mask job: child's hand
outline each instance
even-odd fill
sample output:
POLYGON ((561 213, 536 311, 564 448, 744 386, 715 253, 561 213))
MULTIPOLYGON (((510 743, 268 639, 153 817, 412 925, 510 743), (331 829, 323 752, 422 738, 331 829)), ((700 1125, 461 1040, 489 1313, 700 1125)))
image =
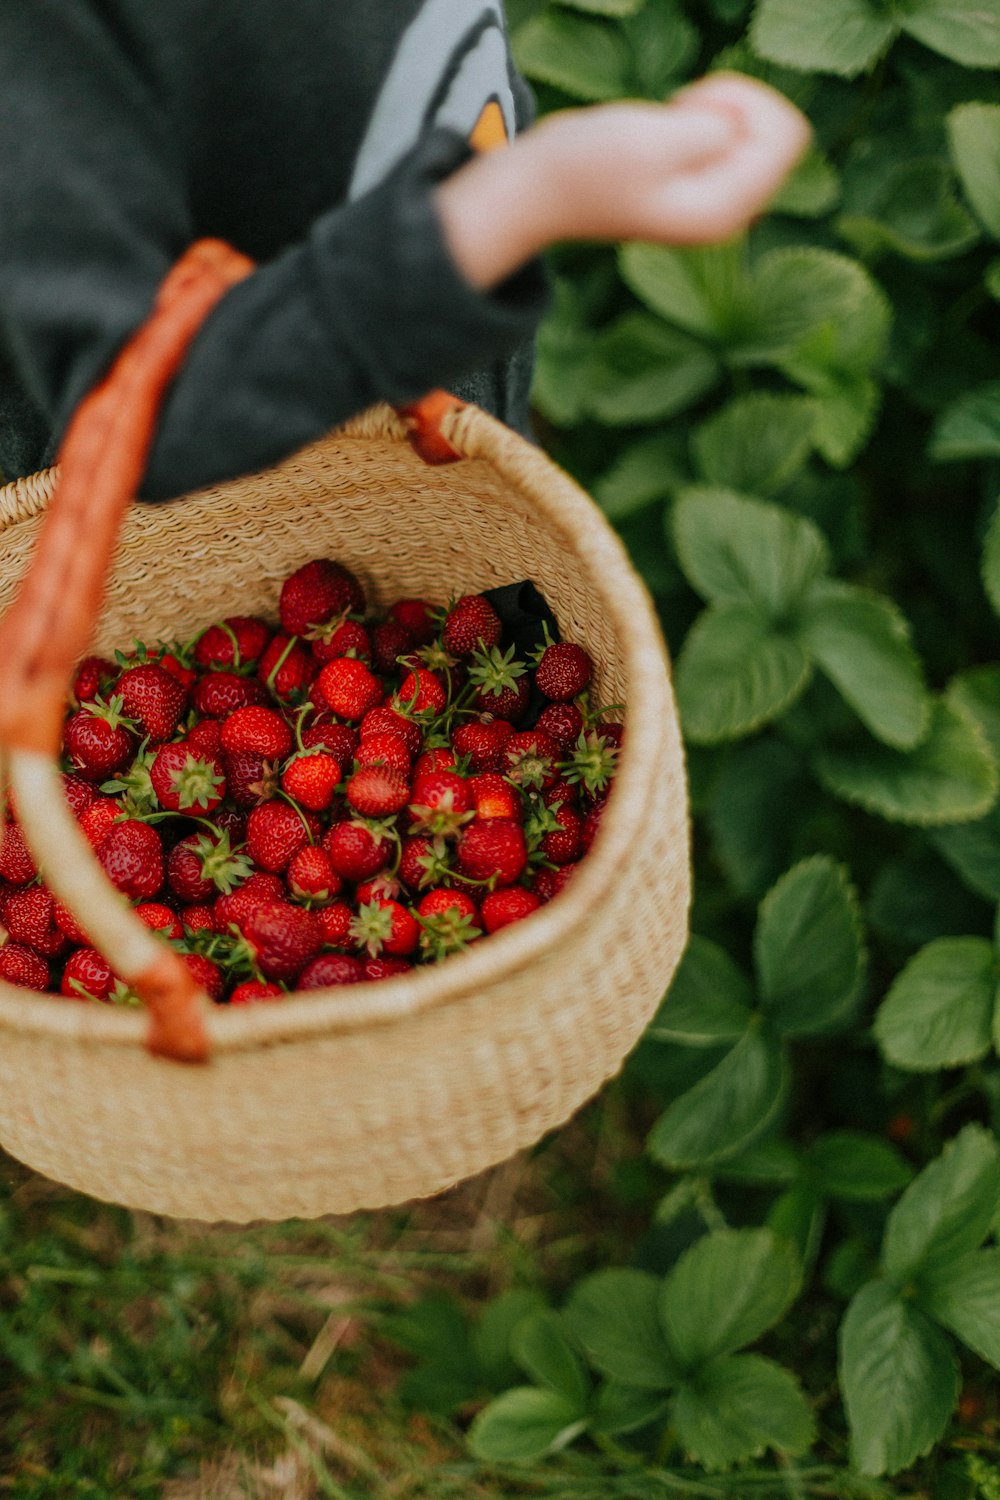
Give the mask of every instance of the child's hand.
POLYGON ((438 203, 446 238, 459 267, 474 286, 492 286, 549 244, 568 239, 643 239, 678 245, 704 244, 726 239, 748 225, 763 209, 807 147, 811 131, 803 115, 777 92, 740 74, 713 74, 684 90, 666 105, 627 102, 566 111, 548 117, 507 149, 470 162, 438 189, 438 203))

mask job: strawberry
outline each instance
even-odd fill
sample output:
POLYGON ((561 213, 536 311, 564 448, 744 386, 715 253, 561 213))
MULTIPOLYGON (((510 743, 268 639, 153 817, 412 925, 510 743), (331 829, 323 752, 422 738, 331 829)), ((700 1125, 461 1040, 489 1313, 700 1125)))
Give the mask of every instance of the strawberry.
POLYGON ((588 853, 596 836, 606 803, 606 797, 593 805, 584 817, 581 830, 581 843, 583 852, 588 853))
POLYGON ((54 902, 51 894, 43 885, 32 885, 11 891, 6 895, 3 906, 3 921, 11 940, 29 947, 44 957, 54 956, 65 946, 66 940, 64 933, 54 922, 54 902))
POLYGON ((369 981, 375 981, 393 977, 410 972, 414 966, 405 959, 381 956, 376 958, 368 957, 363 960, 363 970, 364 978, 369 981))
POLYGON ((198 674, 195 669, 188 664, 185 652, 185 659, 163 648, 149 659, 154 660, 176 679, 187 691, 197 679, 198 674))
POLYGON ((77 819, 97 798, 97 794, 92 786, 86 780, 71 772, 63 772, 62 777, 64 793, 73 814, 77 819))
POLYGON ((274 636, 262 655, 258 670, 260 678, 278 699, 287 700, 304 693, 315 677, 318 664, 308 649, 294 637, 278 633, 274 636))
POLYGON ((257 677, 245 677, 226 670, 210 671, 194 685, 191 694, 192 704, 199 714, 207 718, 223 720, 238 709, 249 705, 266 703, 267 693, 264 685, 257 677))
POLYGON ((582 851, 582 817, 570 804, 562 803, 552 809, 552 813, 559 827, 543 834, 540 843, 540 850, 545 859, 555 864, 562 866, 578 859, 582 851))
POLYGON ((514 820, 497 818, 485 821, 474 821, 461 831, 457 846, 457 865, 461 873, 475 880, 490 881, 499 886, 511 885, 521 876, 527 861, 527 849, 521 825, 514 820))
POLYGON ((395 672, 399 658, 413 653, 420 643, 412 631, 402 622, 390 618, 375 626, 371 633, 371 659, 374 669, 387 677, 395 672))
POLYGON ((554 872, 552 886, 553 897, 559 894, 564 888, 579 866, 579 862, 572 862, 564 865, 554 872))
POLYGON ((197 982, 213 1001, 221 1002, 225 993, 226 983, 225 976, 219 966, 200 953, 186 953, 182 955, 184 962, 193 975, 197 982))
POLYGON ((313 811, 323 811, 331 806, 341 777, 341 767, 335 758, 321 749, 298 753, 288 761, 280 777, 281 787, 294 801, 313 811))
POLYGON ((499 643, 502 631, 500 618, 490 603, 481 594, 462 596, 446 615, 442 635, 442 643, 446 651, 459 658, 470 656, 479 646, 488 650, 499 643))
POLYGON ((312 654, 318 662, 325 663, 340 657, 350 656, 369 662, 372 658, 372 641, 367 629, 358 621, 349 619, 341 621, 335 621, 326 626, 316 628, 314 633, 310 632, 312 654))
POLYGON ((218 719, 206 718, 197 720, 189 729, 186 736, 187 743, 194 753, 216 756, 221 752, 221 724, 218 719))
POLYGON ((322 932, 316 917, 312 912, 285 902, 273 902, 256 908, 247 918, 244 935, 256 958, 257 965, 267 979, 294 982, 303 968, 316 956, 322 943, 322 932))
POLYGON ((251 874, 251 866, 246 854, 233 852, 229 833, 222 831, 217 834, 207 833, 192 833, 182 838, 169 853, 166 867, 167 881, 171 891, 185 906, 210 901, 221 891, 225 895, 251 874))
POLYGON ((460 756, 467 757, 474 772, 500 771, 503 765, 503 748, 514 732, 512 725, 507 721, 484 715, 477 719, 460 725, 452 733, 452 744, 460 756))
POLYGON ((530 699, 531 684, 526 665, 514 659, 514 645, 503 653, 497 645, 485 650, 477 650, 473 653, 468 672, 468 681, 476 688, 472 702, 475 709, 515 723, 524 715, 530 699))
POLYGON ((218 895, 213 906, 215 925, 220 932, 226 933, 233 927, 242 932, 251 913, 259 907, 284 899, 285 891, 279 876, 256 870, 242 885, 232 891, 218 895))
POLYGON ((324 946, 339 947, 347 945, 350 925, 354 915, 354 908, 345 901, 335 901, 326 906, 319 908, 316 914, 319 922, 324 946))
POLYGON ((491 892, 484 897, 481 909, 482 921, 487 933, 492 933, 529 915, 543 904, 539 895, 521 886, 514 885, 491 892))
POLYGON ((479 916, 479 911, 471 896, 462 891, 443 888, 439 887, 426 892, 419 904, 417 910, 418 915, 423 918, 436 917, 452 912, 475 923, 479 916))
POLYGON ((399 811, 408 802, 410 795, 409 780, 404 773, 387 766, 371 765, 362 767, 348 779, 345 792, 346 798, 350 805, 363 816, 379 818, 399 811))
POLYGON ((448 848, 443 839, 419 835, 403 839, 399 864, 399 873, 403 881, 413 890, 420 890, 446 878, 451 869, 448 848))
POLYGON ((410 771, 411 755, 404 739, 398 733, 384 731, 379 733, 366 734, 362 733, 356 756, 357 766, 387 766, 405 774, 410 771))
POLYGON ((16 942, 6 942, 0 949, 0 979, 7 983, 39 991, 47 991, 49 984, 49 968, 47 963, 31 949, 16 942))
POLYGON ((579 736, 576 746, 562 762, 564 779, 573 786, 578 786, 586 797, 593 799, 607 792, 615 772, 619 753, 618 745, 603 732, 611 725, 587 731, 579 736))
POLYGON ((520 786, 541 789, 552 784, 558 777, 561 752, 557 743, 542 731, 536 729, 512 734, 505 744, 503 752, 503 768, 506 775, 520 786))
POLYGON ((316 696, 329 710, 345 720, 360 722, 369 710, 382 703, 383 690, 379 680, 364 663, 354 658, 344 657, 327 663, 320 671, 315 686, 316 696))
POLYGON ((262 755, 246 752, 238 752, 223 756, 222 763, 226 772, 228 795, 239 808, 252 808, 271 799, 278 790, 278 770, 276 762, 265 760, 262 755))
POLYGON ((384 953, 390 956, 404 957, 415 950, 420 938, 420 926, 411 911, 392 899, 381 899, 360 905, 350 925, 349 936, 358 947, 364 948, 372 958, 384 953))
POLYGON ((430 669, 418 668, 406 674, 391 705, 407 714, 422 714, 436 716, 442 712, 448 701, 447 691, 438 677, 430 669))
POLYGON ((412 756, 419 755, 423 740, 419 725, 387 705, 379 705, 369 710, 361 721, 360 736, 365 738, 386 732, 395 734, 402 738, 412 756))
POLYGON ((286 994, 278 984, 259 980, 243 981, 235 987, 230 995, 228 1003, 232 1006, 254 1003, 282 997, 286 994))
POLYGON ((329 559, 315 559, 302 566, 284 580, 279 599, 279 613, 283 629, 290 635, 306 636, 313 626, 324 624, 336 616, 364 612, 366 600, 362 585, 355 575, 343 565, 329 559))
POLYGON ((292 857, 286 873, 287 884, 293 895, 305 901, 320 903, 326 902, 337 895, 342 888, 342 879, 334 870, 327 853, 321 846, 307 845, 292 857))
POLYGON ((204 815, 218 807, 226 791, 226 777, 222 762, 215 756, 193 753, 185 740, 162 745, 156 751, 149 769, 150 780, 160 806, 169 811, 204 815))
POLYGON ((111 825, 97 849, 98 860, 115 886, 131 899, 148 900, 157 894, 164 882, 164 868, 163 847, 159 832, 148 824, 135 819, 126 819, 111 825))
POLYGON ((99 698, 89 702, 70 716, 63 729, 63 742, 73 771, 88 782, 100 781, 125 765, 132 756, 135 742, 130 730, 131 722, 124 717, 124 700, 116 694, 106 703, 99 698))
POLYGON ((472 798, 466 780, 452 771, 445 770, 424 776, 414 783, 409 802, 409 813, 414 832, 446 837, 455 836, 464 823, 471 821, 474 815, 472 798))
POLYGON ((322 839, 322 846, 329 855, 334 869, 345 880, 356 882, 374 875, 388 863, 393 846, 383 827, 377 824, 369 825, 359 819, 333 824, 322 839))
POLYGON ((324 749, 343 767, 351 764, 358 745, 358 732, 347 724, 331 723, 313 723, 302 732, 301 738, 303 749, 324 749))
POLYGON ((582 646, 568 642, 558 642, 547 647, 541 655, 535 674, 535 683, 539 691, 550 700, 558 702, 568 702, 587 688, 593 677, 593 660, 582 646))
POLYGON ((572 750, 584 728, 584 718, 579 708, 573 703, 549 703, 540 713, 536 722, 536 729, 550 736, 564 751, 572 750))
POLYGON ((357 958, 348 954, 332 953, 323 953, 311 961, 302 971, 298 980, 298 989, 303 990, 321 989, 332 986, 358 983, 366 980, 365 965, 357 958))
POLYGON ((97 697, 112 680, 118 675, 119 669, 116 663, 97 655, 90 655, 83 658, 77 666, 72 685, 72 695, 78 705, 97 697))
POLYGON ((38 872, 20 826, 12 822, 7 822, 3 827, 0 842, 0 877, 14 885, 23 885, 33 880, 38 872))
POLYGON ((247 668, 256 664, 271 638, 272 630, 264 621, 256 617, 232 616, 210 626, 197 638, 193 653, 195 662, 203 668, 247 668))
POLYGON ((450 770, 456 767, 458 758, 453 750, 449 746, 433 747, 419 755, 413 767, 413 778, 414 782, 424 775, 446 770, 450 770))
POLYGON ((436 610, 434 606, 422 598, 406 598, 395 601, 388 611, 390 620, 402 625, 414 635, 417 645, 427 645, 434 638, 436 610))
POLYGON ((593 731, 606 746, 616 749, 621 747, 624 736, 624 725, 616 721, 598 721, 593 726, 593 731))
POLYGON ((531 877, 530 889, 536 894, 542 903, 546 903, 553 898, 555 890, 555 878, 557 871, 547 867, 543 866, 537 869, 531 877))
POLYGON ((479 912, 471 898, 462 892, 438 888, 427 892, 419 904, 418 913, 420 928, 420 950, 426 960, 437 961, 452 953, 460 951, 477 938, 482 936, 482 928, 478 926, 479 912))
POLYGON ((137 904, 135 911, 142 921, 153 930, 162 932, 165 937, 175 940, 182 940, 184 936, 184 929, 177 915, 170 907, 158 902, 137 904))
POLYGON ((59 900, 55 899, 53 905, 53 920, 60 930, 70 943, 89 947, 91 941, 89 935, 82 929, 73 913, 59 900))
POLYGON ((226 754, 251 753, 270 759, 282 759, 290 752, 293 741, 292 732, 286 720, 274 709, 259 705, 251 705, 236 710, 222 722, 220 736, 222 749, 226 754))
MULTIPOLYGON (((212 906, 202 903, 193 903, 182 907, 179 915, 182 926, 182 935, 193 934, 203 931, 215 932, 217 928, 212 906)), ((217 899, 226 899, 221 897, 217 899)))
POLYGON ((359 906, 375 900, 398 900, 402 892, 402 883, 398 877, 389 870, 384 870, 359 883, 355 891, 355 904, 359 906))
POLYGON ((147 662, 125 669, 115 684, 115 693, 122 698, 126 713, 140 725, 143 734, 154 743, 169 740, 174 733, 187 701, 187 690, 165 667, 155 662, 147 662))
POLYGON ((247 825, 247 848, 250 857, 259 868, 272 873, 284 872, 295 853, 320 835, 320 827, 311 813, 302 814, 286 802, 274 800, 257 806, 250 813, 247 825))
POLYGON ((81 947, 72 952, 66 962, 60 984, 60 992, 67 997, 106 1001, 117 983, 117 977, 107 960, 96 950, 90 947, 81 947))
MULTIPOLYGON (((95 849, 99 847, 110 827, 123 816, 122 804, 115 798, 102 796, 97 798, 79 817, 79 826, 95 849)), ((2 853, 0 853, 0 874, 4 874, 2 853)))
POLYGON ((468 779, 467 785, 477 819, 484 820, 500 817, 521 820, 523 815, 523 807, 520 794, 503 776, 493 772, 485 772, 468 779))

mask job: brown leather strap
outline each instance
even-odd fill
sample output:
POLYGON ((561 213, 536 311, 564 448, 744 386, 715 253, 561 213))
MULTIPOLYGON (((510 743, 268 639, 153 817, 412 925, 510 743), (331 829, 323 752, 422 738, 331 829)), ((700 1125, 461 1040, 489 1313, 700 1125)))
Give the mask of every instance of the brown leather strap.
POLYGON ((441 424, 444 417, 451 412, 460 410, 467 404, 444 390, 432 390, 418 401, 397 408, 410 427, 408 437, 411 444, 425 462, 432 465, 454 462, 463 456, 442 433, 441 424))

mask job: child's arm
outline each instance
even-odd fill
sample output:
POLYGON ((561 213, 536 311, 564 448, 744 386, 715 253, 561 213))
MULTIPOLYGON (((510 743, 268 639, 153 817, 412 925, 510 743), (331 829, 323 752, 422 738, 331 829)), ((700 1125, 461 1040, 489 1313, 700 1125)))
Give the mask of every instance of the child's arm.
POLYGON ((547 246, 566 239, 642 239, 684 246, 720 241, 742 229, 762 210, 805 150, 810 134, 808 123, 796 108, 769 87, 741 75, 721 73, 706 78, 681 92, 669 104, 625 103, 570 110, 550 116, 505 149, 470 161, 437 188, 436 203, 447 243, 460 271, 474 287, 493 287, 547 246))

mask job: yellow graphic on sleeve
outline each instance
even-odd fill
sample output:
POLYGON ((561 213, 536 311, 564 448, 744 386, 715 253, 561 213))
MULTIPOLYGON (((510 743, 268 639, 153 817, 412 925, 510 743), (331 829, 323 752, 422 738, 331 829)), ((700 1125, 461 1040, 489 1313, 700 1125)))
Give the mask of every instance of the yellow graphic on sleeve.
POLYGON ((483 108, 469 136, 469 143, 476 152, 486 152, 506 145, 508 140, 505 121, 500 105, 496 98, 491 98, 483 108))

